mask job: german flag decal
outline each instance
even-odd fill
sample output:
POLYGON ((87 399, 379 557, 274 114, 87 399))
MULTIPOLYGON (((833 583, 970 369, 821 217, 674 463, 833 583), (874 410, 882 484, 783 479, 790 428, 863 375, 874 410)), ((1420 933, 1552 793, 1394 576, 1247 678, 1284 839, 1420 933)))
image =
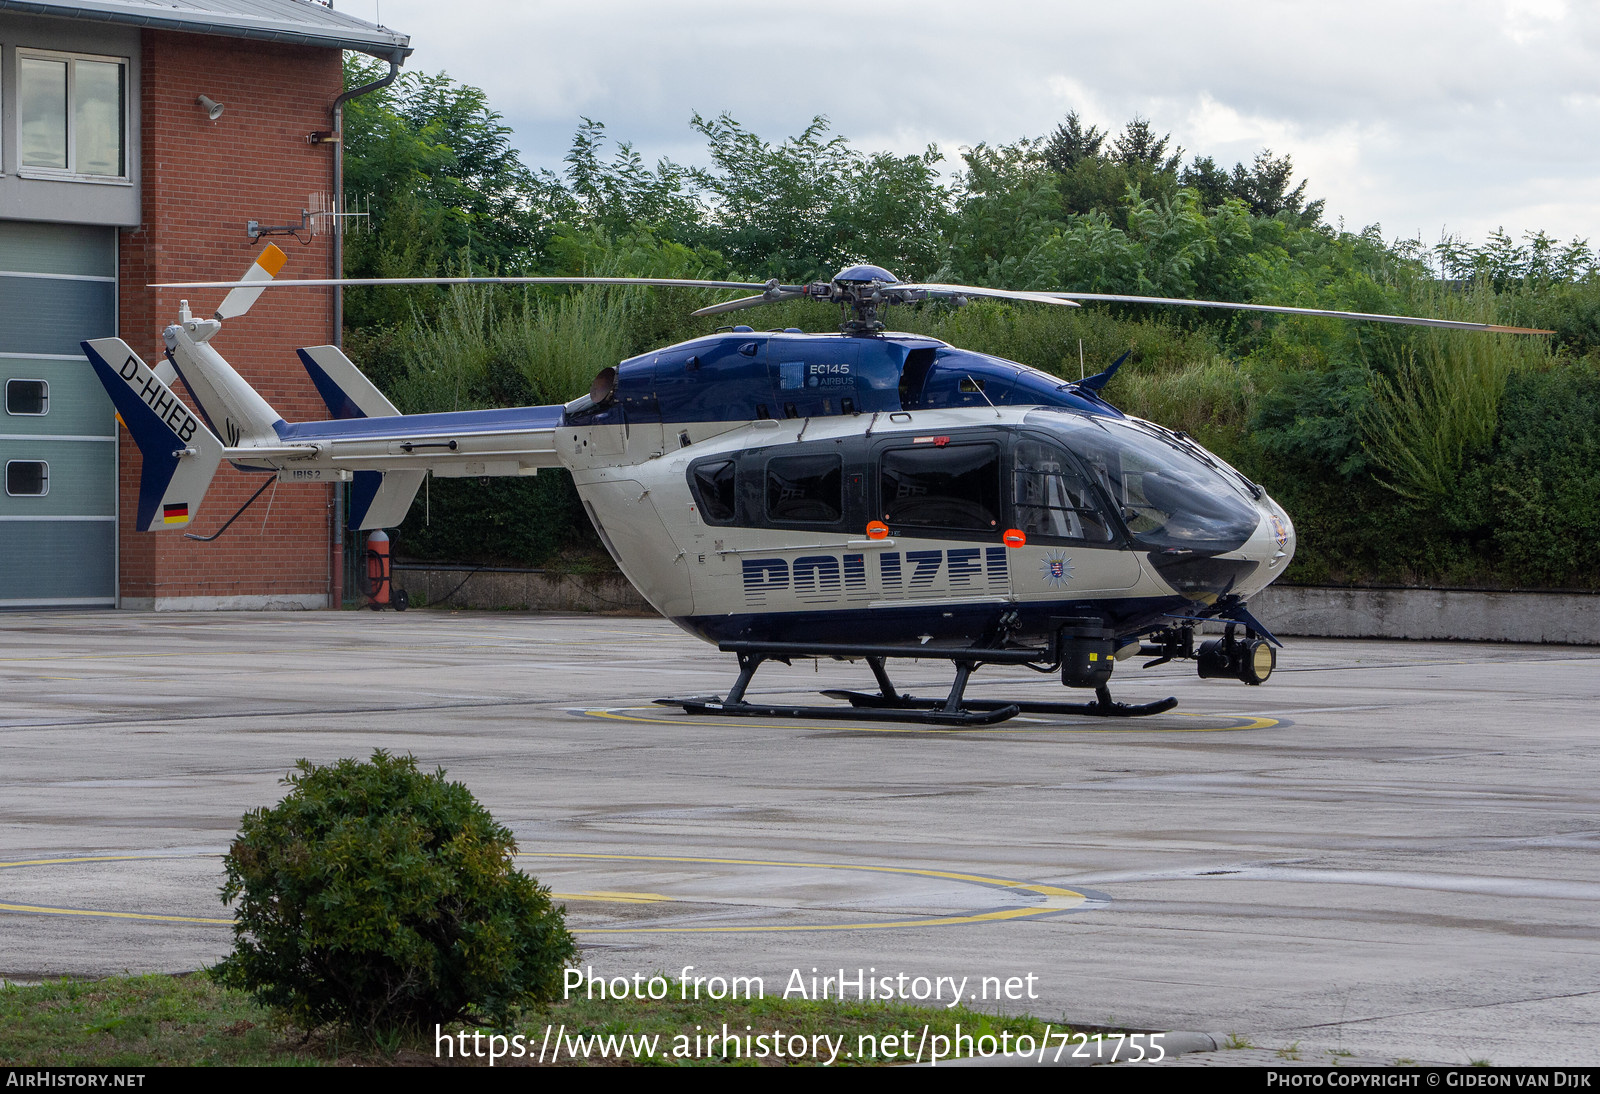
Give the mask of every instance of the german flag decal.
POLYGON ((186 523, 189 519, 189 504, 185 503, 163 504, 163 523, 186 523))

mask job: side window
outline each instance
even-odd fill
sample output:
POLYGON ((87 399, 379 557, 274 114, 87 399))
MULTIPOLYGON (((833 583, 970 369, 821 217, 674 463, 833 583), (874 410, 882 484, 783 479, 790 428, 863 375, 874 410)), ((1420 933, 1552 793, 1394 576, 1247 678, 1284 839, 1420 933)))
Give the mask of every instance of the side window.
POLYGON ((127 124, 127 64, 121 59, 18 50, 17 83, 20 164, 25 169, 53 171, 84 177, 123 178, 127 176, 126 134, 127 124))
POLYGON ((886 449, 879 456, 879 492, 883 520, 893 529, 925 527, 969 532, 998 533, 1001 506, 999 446, 992 443, 932 444, 886 449))
POLYGON ((1113 537, 1108 521, 1098 507, 1088 484, 1067 455, 1055 446, 1032 440, 1021 440, 1015 447, 1013 478, 1013 499, 1017 527, 1030 536, 1078 540, 1093 543, 1110 542, 1113 537))
POLYGON ((48 382, 43 380, 8 379, 5 388, 5 406, 7 414, 21 416, 35 416, 47 414, 49 402, 48 382))
POLYGON ((766 465, 766 515, 769 521, 785 523, 835 523, 843 518, 843 477, 842 458, 837 455, 803 455, 771 458, 766 465))
POLYGON ((43 461, 12 460, 6 463, 5 473, 7 494, 13 496, 43 496, 48 494, 48 464, 43 461))
POLYGON ((730 458, 696 465, 690 472, 690 483, 699 506, 700 513, 707 524, 731 524, 734 520, 736 511, 735 464, 730 458))

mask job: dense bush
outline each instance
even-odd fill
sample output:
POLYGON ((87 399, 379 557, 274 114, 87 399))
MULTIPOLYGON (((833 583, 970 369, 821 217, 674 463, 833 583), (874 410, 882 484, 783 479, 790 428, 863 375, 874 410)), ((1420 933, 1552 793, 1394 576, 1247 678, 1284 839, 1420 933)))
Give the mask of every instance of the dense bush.
POLYGON ((1551 587, 1600 587, 1600 426, 1600 372, 1579 363, 1551 370, 1514 375, 1507 381, 1493 454, 1463 485, 1463 492, 1477 503, 1474 523, 1486 533, 1485 553, 1509 578, 1521 583, 1551 587))
POLYGON ((238 902, 234 952, 216 968, 223 983, 250 990, 262 1003, 282 1009, 309 1030, 331 1024, 371 1033, 467 1018, 503 1024, 517 1007, 555 998, 564 968, 576 958, 576 946, 548 892, 514 867, 515 842, 461 784, 418 772, 415 759, 376 751, 367 764, 347 759, 320 768, 303 760, 285 782, 293 788, 276 807, 249 812, 225 860, 224 903, 238 902))

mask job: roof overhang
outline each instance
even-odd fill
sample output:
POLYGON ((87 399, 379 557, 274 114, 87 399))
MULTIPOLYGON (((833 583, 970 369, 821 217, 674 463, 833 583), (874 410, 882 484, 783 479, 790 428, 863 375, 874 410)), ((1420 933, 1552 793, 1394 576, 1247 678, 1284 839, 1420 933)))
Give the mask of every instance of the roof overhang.
POLYGON ((147 0, 0 0, 0 12, 7 12, 108 23, 347 50, 368 54, 399 64, 412 52, 408 36, 304 0, 166 0, 158 3, 147 0))

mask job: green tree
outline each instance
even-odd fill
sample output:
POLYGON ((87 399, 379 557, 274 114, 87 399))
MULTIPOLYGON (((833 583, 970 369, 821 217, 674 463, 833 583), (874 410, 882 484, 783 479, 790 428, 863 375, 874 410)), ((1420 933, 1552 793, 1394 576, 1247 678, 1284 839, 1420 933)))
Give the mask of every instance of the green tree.
POLYGON ((1313 226, 1320 220, 1324 202, 1320 199, 1309 202, 1305 201, 1306 180, 1301 180, 1298 186, 1291 190, 1289 185, 1293 178, 1293 165, 1291 156, 1273 157, 1270 149, 1264 149, 1256 155, 1251 168, 1236 164, 1229 178, 1228 193, 1233 197, 1246 204, 1254 215, 1260 217, 1274 217, 1286 214, 1302 226, 1313 226))
POLYGON ((1100 159, 1102 153, 1102 147, 1108 135, 1097 127, 1092 125, 1085 129, 1076 111, 1070 113, 1046 142, 1043 151, 1046 164, 1056 172, 1064 174, 1072 170, 1080 161, 1100 159))
POLYGON ((1169 133, 1157 139, 1148 119, 1136 116, 1126 124, 1122 133, 1113 141, 1108 158, 1123 167, 1136 169, 1143 168, 1161 174, 1175 174, 1184 150, 1178 146, 1169 155, 1167 151, 1171 138, 1169 133))
POLYGON ((604 124, 584 117, 565 159, 570 196, 576 207, 572 210, 574 224, 606 233, 623 234, 645 230, 680 238, 694 234, 702 219, 702 209, 688 183, 684 169, 663 158, 652 171, 644 166, 641 156, 626 142, 620 143, 609 161, 602 157, 607 140, 604 124))
POLYGON ((743 127, 727 113, 711 121, 696 114, 690 124, 706 138, 713 167, 689 172, 707 208, 707 229, 699 241, 723 254, 734 268, 754 276, 776 277, 791 282, 830 276, 842 266, 862 262, 897 264, 896 275, 909 281, 931 272, 942 248, 942 228, 948 197, 934 169, 941 157, 935 148, 912 156, 864 155, 841 136, 829 136, 827 119, 816 116, 801 134, 774 146, 743 127))
MULTIPOLYGON (((556 223, 573 218, 574 203, 553 173, 529 171, 510 142, 511 132, 480 90, 445 76, 405 73, 389 86, 351 100, 344 106, 345 188, 350 200, 370 211, 370 225, 346 238, 344 274, 354 277, 435 276, 465 270, 507 273, 535 269, 556 223)), ((402 328, 415 308, 431 314, 440 299, 432 290, 398 288, 346 294, 345 325, 375 336, 402 328)), ((349 53, 345 68, 346 87, 372 82, 384 71, 378 62, 349 53)))

